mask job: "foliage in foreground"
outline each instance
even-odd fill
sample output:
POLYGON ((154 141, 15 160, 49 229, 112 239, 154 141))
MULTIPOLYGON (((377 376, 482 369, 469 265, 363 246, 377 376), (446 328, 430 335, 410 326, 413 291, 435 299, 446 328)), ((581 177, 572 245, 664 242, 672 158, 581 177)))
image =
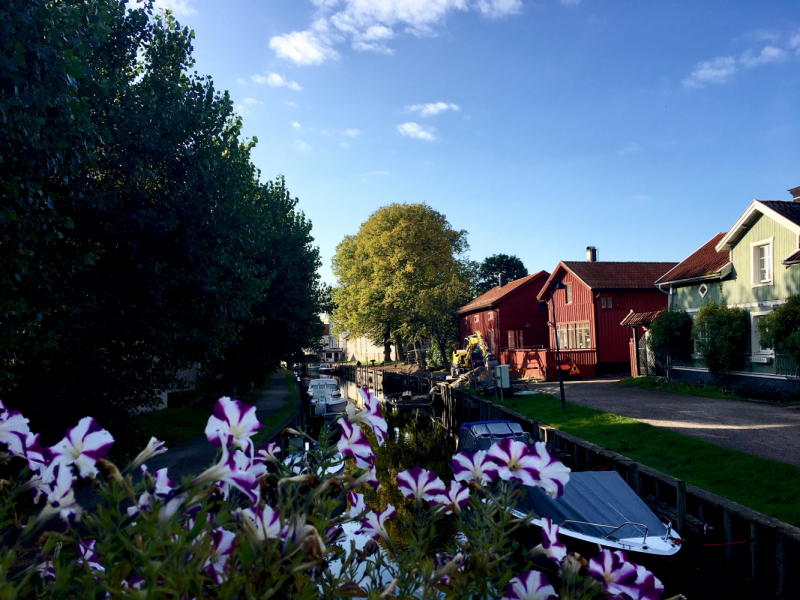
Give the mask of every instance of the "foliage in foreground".
POLYGON ((193 72, 193 32, 167 15, 156 15, 151 6, 117 0, 9 0, 0 4, 0 117, 0 389, 11 406, 37 405, 31 415, 41 433, 55 441, 64 424, 90 412, 115 432, 127 432, 130 417, 175 383, 176 372, 197 362, 226 374, 229 384, 248 382, 277 365, 277 360, 314 344, 320 332, 317 302, 319 257, 310 234, 311 227, 281 179, 264 183, 250 159, 255 142, 241 139, 242 123, 228 94, 217 90, 210 79, 193 72))
POLYGON ((662 312, 650 326, 649 347, 655 354, 667 355, 673 359, 683 360, 691 356, 693 350, 692 335, 692 319, 686 312, 678 308, 674 308, 662 312))
POLYGON ((613 598, 634 600, 659 598, 664 589, 652 573, 628 561, 624 553, 604 550, 589 560, 568 551, 558 538, 558 527, 544 519, 542 544, 526 553, 509 535, 535 517, 519 518, 512 513, 521 485, 538 486, 555 498, 562 493, 570 472, 544 447, 507 439, 485 451, 459 454, 453 461, 454 480, 445 485, 434 472, 417 467, 397 474, 398 489, 413 502, 413 518, 402 516, 389 504, 381 511, 370 509, 357 489, 362 485, 377 486, 372 448, 359 424, 368 426, 381 444, 388 432, 377 400, 366 392, 364 411, 348 406, 347 416, 338 422, 342 437, 334 447, 324 431, 319 445, 297 446, 281 460, 279 447, 271 443, 256 452, 251 438, 260 426, 253 407, 221 397, 205 429, 209 442, 219 448, 219 461, 196 477, 174 484, 164 468, 152 475, 144 464, 167 449, 155 439, 122 472, 104 458, 114 439, 88 416, 53 447, 43 449, 20 413, 0 407, 0 441, 8 447, 3 462, 22 467, 14 480, 4 482, 0 504, 0 532, 3 554, 0 563, 0 596, 8 598, 93 598, 103 594, 111 597, 186 598, 292 597, 449 598, 566 599, 613 598), (445 554, 431 552, 430 543, 437 522, 449 513, 457 513, 462 535, 445 554), (102 500, 93 510, 75 502, 76 475, 90 483, 102 500), (387 532, 386 521, 397 517, 410 535, 407 549, 396 546, 387 532), (531 557, 543 554, 560 577, 558 594, 543 572, 532 568, 531 557), (31 490, 44 508, 21 511, 31 490))
POLYGON ((758 328, 760 343, 763 347, 774 348, 779 352, 791 356, 797 365, 800 365, 800 295, 794 294, 787 299, 785 304, 777 306, 768 314, 759 319, 758 328))

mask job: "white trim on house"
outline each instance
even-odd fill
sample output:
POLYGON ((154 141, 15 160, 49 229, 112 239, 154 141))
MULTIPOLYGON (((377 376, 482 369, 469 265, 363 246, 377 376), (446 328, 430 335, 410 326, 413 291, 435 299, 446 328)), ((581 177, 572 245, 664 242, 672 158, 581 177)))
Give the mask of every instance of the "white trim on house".
POLYGON ((772 237, 750 243, 750 269, 751 275, 750 279, 752 288, 770 286, 774 285, 774 235, 772 237), (769 258, 768 275, 767 279, 761 279, 759 274, 761 269, 759 252, 761 248, 769 247, 769 258))
POLYGON ((760 345, 756 321, 758 317, 762 317, 773 312, 770 310, 766 311, 751 312, 750 315, 751 337, 751 356, 770 356, 774 357, 775 354, 774 349, 770 348, 765 350, 762 350, 760 345))
POLYGON ((714 249, 718 252, 725 251, 730 251, 732 246, 738 239, 746 228, 750 225, 757 215, 755 215, 756 212, 768 216, 772 219, 796 234, 800 236, 800 226, 765 205, 756 199, 750 204, 746 210, 720 241, 714 249))
MULTIPOLYGON (((791 380, 795 379, 786 376, 764 373, 756 373, 735 371, 731 371, 729 375, 759 378, 764 378, 780 380, 791 380)), ((707 373, 709 369, 698 367, 674 366, 670 367, 674 370, 679 370, 697 372, 707 373)))

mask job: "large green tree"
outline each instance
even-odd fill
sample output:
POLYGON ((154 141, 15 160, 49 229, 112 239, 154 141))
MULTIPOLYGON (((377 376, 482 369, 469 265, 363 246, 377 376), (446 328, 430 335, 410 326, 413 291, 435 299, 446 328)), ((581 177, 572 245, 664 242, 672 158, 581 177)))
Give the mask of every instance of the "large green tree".
POLYGON ((700 308, 694 320, 693 327, 693 333, 696 349, 701 356, 706 367, 718 385, 726 385, 728 374, 738 366, 741 356, 745 350, 747 335, 749 328, 749 321, 747 312, 740 308, 719 305, 711 299, 700 308))
POLYGON ((0 15, 6 51, 0 64, 0 114, 15 125, 0 132, 0 192, 0 260, 2 293, 2 388, 4 400, 35 402, 38 430, 57 430, 77 413, 90 413, 114 427, 173 384, 178 370, 194 362, 225 366, 246 340, 251 348, 270 348, 259 365, 274 366, 281 352, 305 343, 317 308, 317 251, 311 244, 310 227, 281 182, 262 184, 249 156, 255 142, 241 141, 242 124, 227 93, 218 93, 210 79, 192 72, 192 31, 179 25, 169 14, 154 15, 150 7, 130 10, 122 0, 64 1, 30 0, 3 4, 0 15))
POLYGON ((454 230, 444 215, 423 204, 394 204, 380 208, 361 226, 357 234, 346 237, 338 247, 332 264, 337 283, 334 298, 336 307, 333 315, 337 331, 347 331, 356 336, 364 335, 377 344, 383 345, 385 359, 389 361, 391 344, 431 337, 439 344, 452 333, 453 310, 469 298, 469 284, 462 255, 468 248, 465 231, 454 230), (447 332, 446 323, 450 323, 450 333, 447 332))
POLYGON ((478 294, 482 294, 490 290, 499 284, 499 277, 501 274, 505 276, 509 282, 528 275, 528 271, 520 259, 513 255, 497 254, 488 257, 480 264, 476 289, 478 294))

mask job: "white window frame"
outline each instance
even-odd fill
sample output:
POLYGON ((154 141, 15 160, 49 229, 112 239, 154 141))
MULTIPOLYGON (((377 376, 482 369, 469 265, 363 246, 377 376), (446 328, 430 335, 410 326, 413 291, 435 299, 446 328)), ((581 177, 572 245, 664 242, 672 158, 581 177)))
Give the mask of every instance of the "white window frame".
POLYGON ((709 290, 709 286, 705 283, 702 283, 698 288, 698 292, 701 298, 705 298, 709 290))
POLYGON ((770 286, 774 284, 774 236, 770 238, 750 243, 751 271, 751 285, 753 288, 757 287, 770 286), (761 281, 758 276, 760 269, 758 250, 764 246, 769 246, 770 252, 769 280, 765 281, 761 281))
POLYGON ((775 353, 773 348, 762 350, 758 339, 758 332, 756 323, 757 317, 761 317, 771 313, 771 311, 762 311, 758 312, 750 312, 751 330, 751 355, 756 356, 774 356, 775 353))

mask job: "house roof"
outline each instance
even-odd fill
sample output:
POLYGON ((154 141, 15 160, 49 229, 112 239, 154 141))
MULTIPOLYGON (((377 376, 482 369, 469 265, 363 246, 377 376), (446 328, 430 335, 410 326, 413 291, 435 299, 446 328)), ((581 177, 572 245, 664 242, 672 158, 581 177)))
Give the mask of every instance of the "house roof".
POLYGON ((800 235, 800 204, 793 201, 769 201, 753 200, 753 201, 720 241, 716 245, 716 251, 729 251, 749 226, 762 214, 768 216, 796 234, 800 235))
POLYGON ((798 264, 800 264, 800 250, 798 250, 788 256, 781 261, 784 265, 788 266, 798 264))
POLYGON ((591 262, 587 261, 562 261, 549 278, 537 297, 541 300, 546 294, 548 286, 561 267, 568 270, 591 289, 653 289, 655 286, 654 282, 678 264, 674 262, 626 262, 604 261, 591 262))
POLYGON ((716 247, 720 241, 726 234, 722 232, 717 234, 697 250, 657 280, 655 284, 662 284, 689 281, 699 279, 722 278, 726 266, 730 263, 730 256, 728 251, 717 251, 716 247))
POLYGON ((484 309, 493 306, 503 299, 507 297, 527 284, 532 282, 542 275, 546 276, 550 275, 545 271, 544 270, 510 282, 503 286, 496 286, 457 310, 455 314, 462 314, 484 309))
POLYGON ((663 309, 648 312, 638 313, 634 313, 631 308, 631 311, 623 320, 620 324, 623 326, 635 326, 650 325, 663 311, 663 309))

